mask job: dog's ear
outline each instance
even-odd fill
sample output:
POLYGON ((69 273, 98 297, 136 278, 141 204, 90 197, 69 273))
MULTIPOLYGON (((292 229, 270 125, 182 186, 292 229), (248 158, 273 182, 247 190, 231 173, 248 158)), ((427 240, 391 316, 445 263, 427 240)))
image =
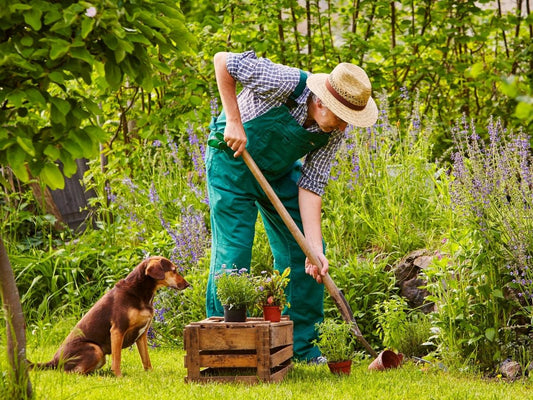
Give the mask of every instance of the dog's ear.
POLYGON ((163 280, 165 277, 165 272, 164 270, 160 259, 152 259, 148 261, 148 264, 145 271, 145 274, 156 280, 163 280))

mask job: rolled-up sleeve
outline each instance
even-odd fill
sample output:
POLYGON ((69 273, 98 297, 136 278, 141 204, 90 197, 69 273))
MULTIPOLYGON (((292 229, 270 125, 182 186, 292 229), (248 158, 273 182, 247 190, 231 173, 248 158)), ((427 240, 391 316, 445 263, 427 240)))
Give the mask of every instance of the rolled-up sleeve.
POLYGON ((257 57, 255 51, 248 51, 243 53, 228 53, 226 61, 226 66, 229 73, 235 80, 241 83, 243 87, 249 90, 264 101, 274 103, 271 99, 275 99, 278 103, 284 101, 294 89, 299 82, 300 74, 299 69, 275 63, 266 58, 257 57))
POLYGON ((254 51, 249 51, 242 53, 227 53, 226 66, 229 73, 234 79, 240 82, 250 79, 255 69, 256 64, 258 59, 254 51))

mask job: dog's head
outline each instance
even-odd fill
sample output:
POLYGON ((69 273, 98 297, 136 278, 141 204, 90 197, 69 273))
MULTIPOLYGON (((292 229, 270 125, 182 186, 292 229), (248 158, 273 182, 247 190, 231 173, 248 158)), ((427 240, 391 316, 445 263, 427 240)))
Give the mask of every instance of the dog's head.
POLYGON ((157 281, 157 288, 162 287, 168 287, 180 290, 183 290, 191 285, 179 274, 178 269, 175 264, 168 259, 160 256, 153 256, 144 261, 146 262, 145 274, 157 281))

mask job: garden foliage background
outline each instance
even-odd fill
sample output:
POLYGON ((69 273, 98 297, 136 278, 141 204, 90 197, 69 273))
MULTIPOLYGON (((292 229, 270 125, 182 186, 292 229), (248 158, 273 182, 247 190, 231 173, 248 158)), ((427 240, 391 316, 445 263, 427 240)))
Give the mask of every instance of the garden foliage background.
MULTIPOLYGON (((58 343, 89 306, 147 255, 166 255, 181 267, 194 288, 179 294, 163 290, 156 300, 157 313, 152 331, 152 345, 181 345, 183 325, 204 318, 204 292, 207 279, 210 238, 203 157, 209 119, 220 110, 211 59, 216 52, 254 50, 260 55, 314 72, 329 72, 340 60, 360 64, 371 77, 381 116, 371 129, 350 129, 334 166, 324 202, 323 225, 333 279, 344 292, 366 339, 376 348, 392 347, 409 355, 438 357, 450 365, 493 370, 504 359, 511 358, 526 366, 532 361, 531 322, 533 232, 531 219, 532 191, 530 133, 532 125, 533 21, 529 1, 518 1, 505 10, 499 1, 249 1, 126 1, 18 1, 1 4, 0 96, 1 233, 16 279, 31 340, 58 343), (82 183, 95 193, 88 206, 90 213, 83 230, 69 230, 50 212, 46 198, 35 193, 62 189, 64 175, 70 176, 81 157, 89 164, 82 183), (437 305, 430 315, 411 308, 400 295, 391 269, 402 257, 416 249, 425 249, 435 256, 424 274, 430 299, 437 305)), ((272 269, 267 240, 259 220, 252 272, 272 269)), ((326 300, 327 316, 340 318, 331 300, 326 300)))

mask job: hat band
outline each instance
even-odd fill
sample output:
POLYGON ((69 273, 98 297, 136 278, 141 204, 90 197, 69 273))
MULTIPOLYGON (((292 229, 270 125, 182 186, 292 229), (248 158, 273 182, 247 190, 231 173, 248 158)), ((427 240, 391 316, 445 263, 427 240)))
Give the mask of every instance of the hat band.
POLYGON ((359 111, 363 110, 366 106, 366 103, 364 106, 356 105, 350 102, 341 96, 331 85, 328 79, 325 82, 326 87, 328 90, 334 97, 337 100, 342 104, 347 107, 353 110, 359 111))

